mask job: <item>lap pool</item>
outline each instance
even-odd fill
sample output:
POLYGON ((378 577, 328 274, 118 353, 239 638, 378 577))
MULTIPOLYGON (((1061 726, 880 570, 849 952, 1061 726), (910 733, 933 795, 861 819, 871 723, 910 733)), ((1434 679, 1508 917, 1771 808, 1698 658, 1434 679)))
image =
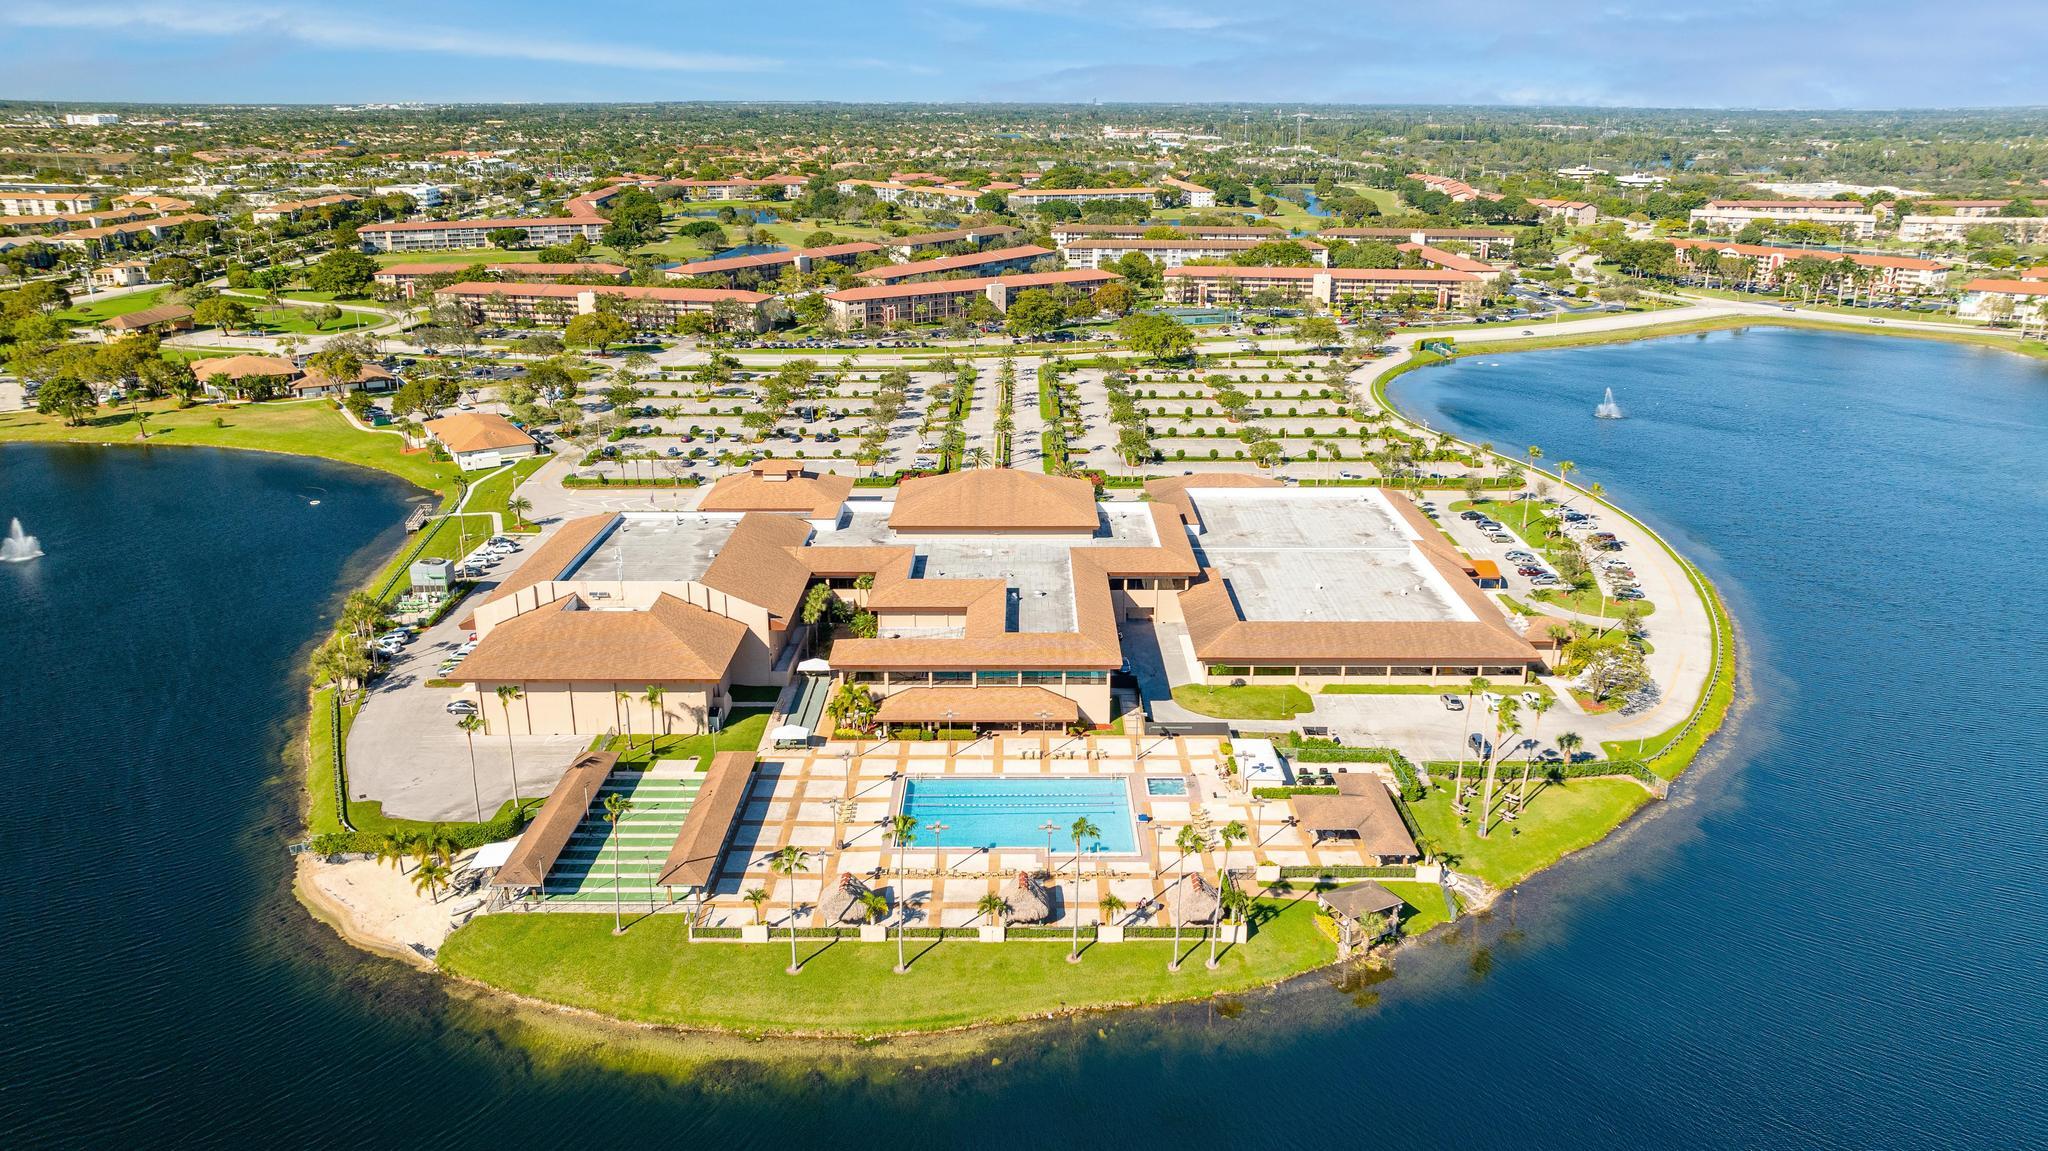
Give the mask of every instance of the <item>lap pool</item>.
POLYGON ((901 809, 919 822, 917 846, 930 846, 934 836, 926 828, 935 820, 947 826, 939 838, 941 846, 1000 848, 1043 848, 1047 837, 1040 827, 1050 819, 1060 829, 1054 833, 1054 852, 1073 849, 1068 829, 1076 819, 1086 815, 1099 829, 1100 837, 1085 847, 1091 853, 1134 854, 1136 847, 1127 779, 1120 777, 1020 777, 974 778, 913 776, 906 780, 901 809))

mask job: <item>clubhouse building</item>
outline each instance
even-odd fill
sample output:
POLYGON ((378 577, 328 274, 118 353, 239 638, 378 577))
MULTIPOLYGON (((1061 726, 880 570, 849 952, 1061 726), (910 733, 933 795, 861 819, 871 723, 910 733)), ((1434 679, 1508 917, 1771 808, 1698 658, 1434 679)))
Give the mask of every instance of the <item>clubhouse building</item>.
POLYGON ((1154 480, 1148 501, 1101 502, 1089 480, 991 468, 922 478, 857 496, 850 477, 807 472, 800 462, 768 460, 718 482, 691 511, 604 513, 567 522, 471 613, 479 646, 456 670, 494 730, 523 734, 594 734, 625 728, 681 734, 706 730, 728 711, 737 686, 784 686, 800 675, 859 683, 879 697, 882 723, 1062 729, 1112 723, 1112 677, 1125 667, 1124 622, 1154 620, 1176 682, 1465 682, 1476 674, 1510 682, 1541 666, 1540 654, 1481 593, 1469 565, 1404 498, 1376 488, 1303 491, 1244 474, 1154 480), (824 637, 802 619, 806 596, 818 585, 873 618, 872 635, 824 637), (502 685, 521 689, 501 704, 502 685))

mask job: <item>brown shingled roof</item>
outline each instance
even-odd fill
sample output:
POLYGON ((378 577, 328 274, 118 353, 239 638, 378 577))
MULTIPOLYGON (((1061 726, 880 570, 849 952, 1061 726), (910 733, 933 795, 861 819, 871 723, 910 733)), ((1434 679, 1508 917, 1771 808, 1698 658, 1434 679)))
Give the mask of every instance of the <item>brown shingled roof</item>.
POLYGON ((900 532, 930 532, 1032 530, 1064 530, 1093 533, 1100 522, 1092 482, 1078 478, 1067 478, 1011 469, 980 469, 911 479, 900 485, 889 527, 900 532))
POLYGON ((883 723, 926 723, 953 722, 1006 724, 1011 723, 1053 722, 1068 724, 1079 722, 1078 703, 1045 688, 1033 687, 911 688, 894 693, 882 701, 876 717, 883 723))
POLYGON ((494 887, 540 887, 617 761, 617 753, 596 751, 582 753, 568 768, 519 839, 518 844, 493 878, 494 887))
POLYGON ((660 886, 707 887, 716 873, 718 860, 728 839, 735 815, 745 800, 756 756, 750 751, 725 751, 714 755, 656 882, 660 886))
POLYGON ((722 512, 754 511, 796 513, 810 519, 836 518, 853 485, 852 477, 836 473, 804 474, 800 461, 760 461, 747 472, 724 476, 699 500, 699 511, 722 512))
POLYGON ((1419 853, 1385 785, 1373 774, 1347 773, 1336 776, 1339 795, 1295 795, 1288 800, 1304 829, 1310 832, 1356 831, 1360 847, 1367 853, 1383 859, 1415 857, 1419 853))
POLYGON ((489 412, 460 412, 424 423, 423 428, 451 452, 464 453, 534 445, 532 437, 503 416, 489 412))
POLYGON ((451 676, 463 682, 565 682, 578 681, 656 683, 717 681, 723 677, 748 630, 745 625, 663 593, 647 611, 591 610, 582 598, 572 595, 498 623, 451 676))
POLYGON ((812 575, 800 553, 812 529, 805 520, 784 514, 757 512, 745 514, 697 582, 765 609, 786 621, 795 618, 812 575))

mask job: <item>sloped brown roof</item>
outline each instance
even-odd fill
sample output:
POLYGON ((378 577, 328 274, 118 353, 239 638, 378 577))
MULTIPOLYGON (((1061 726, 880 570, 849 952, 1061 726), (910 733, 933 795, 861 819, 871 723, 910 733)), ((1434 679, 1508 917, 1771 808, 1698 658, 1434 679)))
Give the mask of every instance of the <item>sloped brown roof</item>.
POLYGON ((581 598, 573 595, 508 619, 492 629, 451 677, 471 683, 600 681, 661 684, 721 680, 748 629, 744 625, 664 593, 645 611, 590 610, 581 598))
POLYGON ((802 558, 803 546, 812 529, 805 520, 789 515, 753 511, 742 517, 698 582, 762 608, 786 620, 795 618, 812 575, 802 558))
POLYGON ((889 525, 898 532, 929 532, 1031 530, 1059 530, 1094 533, 1100 520, 1091 481, 1012 469, 977 469, 943 475, 914 478, 900 485, 889 525))
POLYGON ((513 851, 492 879, 495 887, 540 887, 619 758, 615 752, 592 751, 583 753, 571 764, 527 827, 513 851))
POLYGON ((167 303, 111 317, 101 322, 102 327, 115 331, 135 330, 163 323, 189 319, 194 315, 192 309, 182 304, 167 303))
POLYGON ((1302 827, 1311 832, 1357 832, 1359 845, 1366 853, 1383 859, 1416 857, 1418 851, 1385 786, 1370 773, 1347 773, 1337 776, 1338 795, 1296 795, 1288 799, 1302 827))
POLYGON ((237 355, 226 357, 196 361, 190 365, 197 379, 206 381, 218 376, 238 380, 249 377, 296 377, 301 372, 292 360, 284 357, 253 355, 237 355))
POLYGON ((1041 687, 913 688, 894 693, 882 701, 877 716, 884 723, 928 723, 951 722, 985 723, 1078 722, 1079 712, 1077 702, 1041 687))
POLYGON ((1362 882, 1320 892, 1316 896, 1322 904, 1341 915, 1354 920, 1367 915, 1382 914, 1405 906, 1405 900, 1392 893, 1379 883, 1369 879, 1362 882))
MULTIPOLYGON (((304 391, 335 386, 336 382, 324 372, 317 369, 309 369, 303 377, 292 385, 293 391, 304 391)), ((366 384, 373 380, 391 380, 395 378, 392 372, 376 364, 363 364, 352 382, 356 384, 366 384)))
POLYGON ((756 756, 750 751, 728 751, 715 754, 656 882, 660 886, 708 887, 715 873, 735 816, 746 798, 756 756))
MULTIPOLYGON (((1180 593, 1180 604, 1198 656, 1206 662, 1288 662, 1324 664, 1527 663, 1538 659, 1534 649, 1502 623, 1480 621, 1245 621, 1240 616, 1219 573, 1207 569, 1203 581, 1180 593)), ((1446 576, 1454 584, 1471 581, 1459 570, 1446 576)))
MULTIPOLYGON (((698 511, 739 512, 751 511, 795 513, 809 519, 834 519, 853 488, 853 477, 834 473, 813 475, 802 473, 800 463, 793 474, 772 469, 764 470, 759 463, 747 472, 731 474, 720 479, 699 501, 698 511)), ((785 461, 762 461, 768 464, 779 464, 785 461)))
POLYGON ((533 438, 502 415, 488 412, 460 412, 427 422, 422 427, 454 454, 533 445, 533 438))
MULTIPOLYGON (((617 513, 599 513, 566 522, 492 591, 477 607, 495 602, 541 583, 553 581, 561 577, 575 559, 596 539, 611 528, 622 517, 617 513)), ((473 617, 461 626, 473 626, 473 617)))

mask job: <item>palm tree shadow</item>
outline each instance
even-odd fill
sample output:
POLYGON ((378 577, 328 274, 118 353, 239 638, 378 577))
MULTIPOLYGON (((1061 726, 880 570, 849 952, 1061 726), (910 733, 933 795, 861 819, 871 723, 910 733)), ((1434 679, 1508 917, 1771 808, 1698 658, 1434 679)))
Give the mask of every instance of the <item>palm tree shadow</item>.
POLYGON ((836 934, 830 938, 824 941, 823 945, 804 955, 800 961, 800 965, 807 965, 812 961, 838 945, 842 937, 836 934))

